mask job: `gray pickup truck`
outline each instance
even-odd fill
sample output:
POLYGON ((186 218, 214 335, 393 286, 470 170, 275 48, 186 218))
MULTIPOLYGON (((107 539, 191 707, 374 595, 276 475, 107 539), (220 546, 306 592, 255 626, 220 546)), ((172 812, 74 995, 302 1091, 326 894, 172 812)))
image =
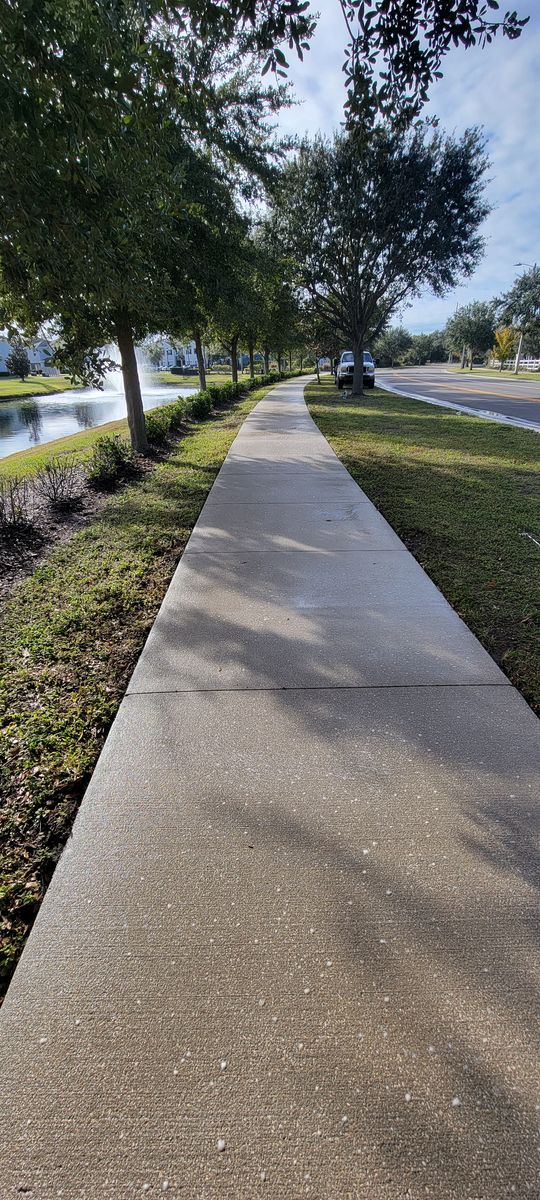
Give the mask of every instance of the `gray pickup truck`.
MULTIPOLYGON (((354 356, 352 350, 343 352, 336 368, 335 375, 337 387, 341 390, 346 386, 352 386, 354 363, 354 356)), ((364 386, 373 388, 375 384, 375 364, 370 352, 364 352, 363 357, 363 380, 364 386)))

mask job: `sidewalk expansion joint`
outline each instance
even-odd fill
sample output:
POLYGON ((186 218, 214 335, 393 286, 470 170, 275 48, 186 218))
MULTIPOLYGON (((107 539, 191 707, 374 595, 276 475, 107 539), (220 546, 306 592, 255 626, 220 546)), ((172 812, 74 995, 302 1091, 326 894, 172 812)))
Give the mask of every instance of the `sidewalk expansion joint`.
POLYGON ((125 698, 144 696, 150 696, 204 694, 242 694, 256 692, 289 692, 355 690, 369 691, 374 690, 413 690, 437 688, 441 689, 472 688, 508 688, 512 690, 513 686, 507 678, 502 680, 477 682, 471 681, 460 683, 450 682, 383 684, 366 684, 292 685, 249 687, 209 688, 171 688, 130 691, 125 692, 125 698))

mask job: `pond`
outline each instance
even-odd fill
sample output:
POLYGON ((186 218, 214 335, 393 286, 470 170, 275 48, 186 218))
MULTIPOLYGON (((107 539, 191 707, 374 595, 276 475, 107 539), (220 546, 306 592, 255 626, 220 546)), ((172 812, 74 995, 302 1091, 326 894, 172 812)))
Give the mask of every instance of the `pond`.
MULTIPOLYGON (((89 388, 33 397, 23 397, 10 401, 0 401, 0 459, 18 451, 126 417, 126 406, 123 390, 109 387, 104 391, 89 388)), ((147 410, 172 402, 180 395, 189 395, 194 389, 175 385, 142 385, 143 407, 147 410)))

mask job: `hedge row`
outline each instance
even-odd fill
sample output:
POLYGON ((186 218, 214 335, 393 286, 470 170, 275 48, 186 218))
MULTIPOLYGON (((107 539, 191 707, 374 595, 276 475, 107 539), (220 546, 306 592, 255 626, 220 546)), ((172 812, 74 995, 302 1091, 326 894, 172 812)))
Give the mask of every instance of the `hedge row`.
POLYGON ((259 388, 270 386, 287 377, 285 374, 271 373, 236 383, 213 384, 189 397, 179 397, 177 401, 150 412, 145 417, 147 434, 150 444, 156 447, 164 446, 170 437, 179 431, 188 421, 197 422, 207 419, 214 410, 226 407, 242 395, 259 388))

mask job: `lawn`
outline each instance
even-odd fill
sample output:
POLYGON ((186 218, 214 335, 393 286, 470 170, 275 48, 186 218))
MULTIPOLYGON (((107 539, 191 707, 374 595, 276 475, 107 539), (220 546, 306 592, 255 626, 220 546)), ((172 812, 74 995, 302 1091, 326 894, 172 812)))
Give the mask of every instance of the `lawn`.
POLYGON ((2 613, 2 642, 0 648, 0 789, 3 799, 0 815, 0 836, 4 850, 0 878, 2 983, 7 983, 70 828, 85 787, 168 584, 211 485, 243 419, 268 388, 263 388, 236 402, 232 408, 191 430, 150 474, 111 497, 93 521, 52 553, 45 564, 15 590, 2 613))
MULTIPOLYGON (((195 371, 181 375, 168 371, 160 371, 158 372, 150 372, 149 375, 153 384, 177 384, 180 386, 190 386, 199 387, 199 377, 197 372, 195 371)), ((206 380, 207 384, 227 382, 231 380, 231 376, 230 367, 223 370, 217 371, 208 370, 206 373, 206 380)), ((243 372, 239 371, 239 382, 249 379, 249 371, 243 372)), ((271 370, 277 370, 277 366, 272 365, 271 370)))
POLYGON ((88 458, 97 439, 105 435, 120 434, 129 440, 127 417, 87 430, 20 451, 0 459, 0 477, 28 477, 33 475, 59 454, 68 454, 83 461, 88 458))
POLYGON ((306 387, 306 396, 312 416, 354 478, 382 512, 464 620, 536 711, 540 711, 540 642, 538 624, 540 609, 540 547, 526 533, 540 541, 540 438, 535 433, 440 409, 376 390, 367 394, 360 403, 344 400, 329 380, 306 387))
POLYGON ((10 378, 6 379, 0 377, 0 401, 18 398, 24 396, 36 396, 65 391, 75 386, 68 376, 62 375, 48 377, 36 375, 30 376, 23 382, 19 379, 10 378))
POLYGON ((499 371, 498 369, 494 369, 474 367, 472 372, 467 368, 462 369, 456 366, 448 366, 446 369, 454 373, 467 377, 473 376, 477 377, 496 378, 510 381, 514 380, 528 380, 536 382, 540 385, 540 371, 520 371, 517 376, 510 370, 499 371))

